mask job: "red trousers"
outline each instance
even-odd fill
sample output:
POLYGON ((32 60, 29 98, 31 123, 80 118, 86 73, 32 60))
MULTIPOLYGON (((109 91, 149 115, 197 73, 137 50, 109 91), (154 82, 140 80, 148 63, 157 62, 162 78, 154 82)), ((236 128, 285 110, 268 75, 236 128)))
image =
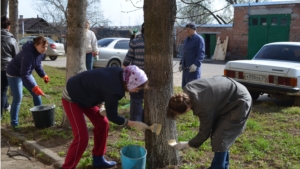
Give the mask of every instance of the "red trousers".
POLYGON ((95 156, 103 156, 106 152, 106 143, 108 135, 109 123, 106 117, 102 116, 99 112, 99 107, 95 106, 91 108, 82 108, 77 104, 68 101, 62 98, 62 103, 67 116, 71 126, 74 138, 70 146, 64 163, 62 167, 64 169, 75 169, 86 148, 88 144, 89 136, 87 127, 84 115, 91 121, 94 127, 93 131, 94 137, 94 147, 91 153, 95 156))

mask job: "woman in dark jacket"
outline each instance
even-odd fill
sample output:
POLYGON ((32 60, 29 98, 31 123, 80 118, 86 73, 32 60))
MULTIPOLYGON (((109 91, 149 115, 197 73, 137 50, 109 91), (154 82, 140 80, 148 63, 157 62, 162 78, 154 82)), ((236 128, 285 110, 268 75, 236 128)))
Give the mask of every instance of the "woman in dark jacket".
POLYGON ((132 64, 124 69, 117 67, 98 69, 83 72, 70 78, 67 83, 66 87, 63 92, 62 102, 63 106, 72 128, 74 139, 70 146, 64 163, 61 169, 75 169, 88 144, 89 137, 86 122, 84 116, 87 116, 94 126, 93 132, 94 134, 94 147, 92 151, 93 159, 93 168, 109 168, 115 166, 117 162, 111 161, 106 161, 104 155, 106 152, 106 140, 107 142, 109 124, 108 120, 116 124, 121 125, 134 127, 138 130, 144 130, 149 128, 149 126, 141 122, 128 120, 123 117, 118 115, 118 101, 125 96, 125 91, 130 92, 137 92, 147 87, 148 79, 144 71, 132 64), (102 111, 99 114, 99 104, 101 104, 105 101, 106 117, 102 111))
POLYGON ((2 16, 1 19, 1 117, 2 115, 4 107, 6 110, 10 106, 7 101, 7 92, 9 84, 8 83, 6 73, 6 69, 10 61, 16 56, 19 51, 18 43, 11 33, 9 32, 10 28, 10 22, 6 16, 2 16))
POLYGON ((18 129, 18 117, 20 106, 22 100, 23 86, 24 85, 26 89, 30 92, 33 97, 34 106, 42 105, 41 95, 44 95, 43 91, 40 89, 32 75, 32 71, 35 70, 38 75, 43 78, 45 83, 48 83, 50 80, 44 71, 41 64, 42 59, 47 49, 48 43, 45 37, 41 36, 37 36, 33 41, 29 41, 22 46, 22 50, 16 55, 9 64, 6 71, 7 73, 8 82, 12 92, 13 98, 10 114, 11 114, 11 125, 14 129, 18 129))
POLYGON ((247 89, 241 84, 227 77, 218 76, 218 77, 203 79, 198 79, 188 83, 183 90, 184 92, 175 96, 171 97, 168 107, 168 117, 174 119, 178 115, 182 115, 192 109, 194 115, 199 117, 200 122, 199 133, 193 138, 187 142, 180 142, 174 146, 178 151, 190 147, 199 148, 210 136, 211 140, 212 150, 214 153, 214 157, 210 169, 229 169, 229 149, 235 141, 238 136, 243 132, 246 126, 246 122, 249 116, 252 103, 251 97, 247 89))

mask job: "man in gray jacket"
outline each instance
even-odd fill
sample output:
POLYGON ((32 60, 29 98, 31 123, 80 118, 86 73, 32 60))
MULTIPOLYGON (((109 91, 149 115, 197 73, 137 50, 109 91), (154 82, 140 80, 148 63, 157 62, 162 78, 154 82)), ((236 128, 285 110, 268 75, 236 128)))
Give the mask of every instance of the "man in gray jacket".
POLYGON ((3 113, 4 108, 10 107, 7 101, 7 97, 8 83, 6 73, 6 69, 9 63, 12 59, 19 51, 18 45, 16 39, 14 39, 13 35, 9 32, 10 26, 10 22, 6 16, 1 16, 1 118, 3 113))
POLYGON ((211 164, 211 169, 228 169, 229 163, 229 149, 235 141, 238 136, 243 132, 246 126, 246 122, 249 116, 252 104, 251 96, 246 88, 241 84, 229 78, 221 76, 211 78, 194 80, 186 85, 183 92, 174 96, 169 100, 167 117, 174 119, 179 115, 185 114, 190 110, 192 110, 194 115, 199 117, 200 122, 199 133, 193 138, 187 142, 180 142, 172 146, 179 150, 185 149, 190 147, 197 148, 201 146, 210 136, 211 140, 212 150, 214 153, 214 157, 211 164))

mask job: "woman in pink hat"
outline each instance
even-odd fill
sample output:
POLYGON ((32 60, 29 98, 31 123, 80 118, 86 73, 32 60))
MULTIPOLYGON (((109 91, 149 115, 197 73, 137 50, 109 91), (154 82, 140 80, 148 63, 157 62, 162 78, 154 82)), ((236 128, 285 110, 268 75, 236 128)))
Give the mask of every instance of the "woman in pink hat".
POLYGON ((134 66, 128 66, 124 69, 117 67, 98 69, 83 72, 70 78, 63 92, 62 101, 63 106, 72 128, 74 139, 70 146, 64 163, 61 169, 75 169, 88 144, 89 135, 84 115, 89 119, 94 126, 93 132, 94 134, 94 147, 92 151, 93 159, 93 168, 110 168, 116 165, 116 161, 106 161, 104 155, 106 152, 106 143, 108 135, 109 121, 119 125, 130 126, 135 128, 138 130, 143 131, 149 127, 147 124, 140 122, 127 120, 123 117, 118 115, 118 101, 122 99, 125 95, 125 92, 137 92, 142 89, 147 89, 148 79, 144 71, 133 65, 134 66), (105 101, 106 115, 98 113, 101 106, 98 106, 105 101))

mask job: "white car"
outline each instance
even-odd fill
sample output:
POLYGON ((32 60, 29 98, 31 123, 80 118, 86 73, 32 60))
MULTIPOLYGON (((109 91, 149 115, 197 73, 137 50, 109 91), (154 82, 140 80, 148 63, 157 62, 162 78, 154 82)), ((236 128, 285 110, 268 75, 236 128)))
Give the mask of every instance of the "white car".
POLYGON ((97 60, 94 60, 93 65, 93 67, 99 68, 100 67, 121 67, 125 57, 128 51, 129 47, 130 38, 104 38, 102 39, 97 41, 98 47, 99 56, 98 56, 97 60))
POLYGON ((277 42, 273 43, 270 43, 263 46, 254 57, 252 60, 241 60, 231 61, 227 62, 224 72, 224 76, 230 77, 246 86, 254 100, 258 99, 260 95, 267 94, 271 97, 275 97, 282 98, 287 96, 296 98, 294 104, 300 105, 300 42, 277 42))
MULTIPOLYGON (((51 39, 47 37, 44 37, 47 39, 48 43, 48 47, 44 58, 42 59, 45 60, 46 56, 50 56, 48 57, 52 60, 56 60, 58 56, 66 55, 65 54, 65 48, 63 43, 58 43, 51 39)), ((38 36, 25 36, 27 37, 20 38, 19 43, 20 50, 21 50, 23 45, 28 41, 33 41, 34 38, 38 36)))

